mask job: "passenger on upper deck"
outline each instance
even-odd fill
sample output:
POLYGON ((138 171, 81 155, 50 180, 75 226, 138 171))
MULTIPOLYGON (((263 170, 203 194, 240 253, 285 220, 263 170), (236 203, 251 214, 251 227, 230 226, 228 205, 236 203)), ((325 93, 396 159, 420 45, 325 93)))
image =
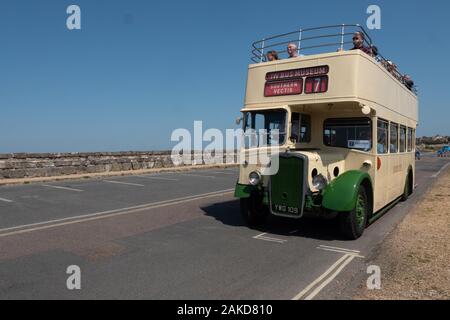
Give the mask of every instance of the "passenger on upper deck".
POLYGON ((289 58, 294 58, 299 57, 298 51, 297 49, 297 45, 293 43, 289 43, 287 47, 287 52, 289 56, 289 58))
POLYGON ((409 90, 413 90, 414 84, 414 82, 409 75, 405 74, 402 78, 402 80, 405 85, 409 90))
POLYGON ((371 48, 367 47, 364 45, 365 37, 363 33, 358 31, 358 32, 355 33, 353 37, 353 41, 354 47, 350 50, 360 50, 371 56, 373 56, 371 48))
POLYGON ((371 48, 371 53, 372 57, 376 58, 377 61, 380 61, 377 58, 379 52, 377 47, 373 45, 371 45, 370 50, 371 48))
POLYGON ((399 73, 397 65, 390 60, 387 60, 386 63, 386 68, 397 80, 402 81, 404 81, 403 80, 400 73, 399 73))
POLYGON ((397 68, 397 67, 391 60, 387 60, 385 64, 386 65, 386 69, 391 73, 393 74, 397 68))
POLYGON ((279 60, 279 59, 277 51, 273 50, 267 53, 267 60, 270 61, 274 61, 279 60))

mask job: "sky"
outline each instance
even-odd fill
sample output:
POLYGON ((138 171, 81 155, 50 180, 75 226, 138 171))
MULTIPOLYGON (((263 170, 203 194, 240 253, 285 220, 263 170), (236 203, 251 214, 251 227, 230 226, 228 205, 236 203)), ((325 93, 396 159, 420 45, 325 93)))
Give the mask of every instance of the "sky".
POLYGON ((368 17, 366 10, 369 5, 375 4, 381 7, 381 30, 371 30, 370 35, 382 53, 396 62, 401 70, 411 75, 419 87, 420 117, 418 135, 450 135, 450 89, 448 80, 450 43, 447 39, 449 32, 450 1, 441 0, 419 1, 368 1, 362 0, 330 1, 202 0, 145 1, 141 0, 0 0, 0 153, 17 152, 66 152, 89 151, 164 150, 172 148, 171 133, 178 128, 193 130, 194 120, 203 120, 203 128, 236 129, 235 120, 243 104, 251 43, 263 37, 315 26, 346 23, 365 23, 368 17), (67 6, 75 4, 81 8, 81 30, 67 30, 67 6))

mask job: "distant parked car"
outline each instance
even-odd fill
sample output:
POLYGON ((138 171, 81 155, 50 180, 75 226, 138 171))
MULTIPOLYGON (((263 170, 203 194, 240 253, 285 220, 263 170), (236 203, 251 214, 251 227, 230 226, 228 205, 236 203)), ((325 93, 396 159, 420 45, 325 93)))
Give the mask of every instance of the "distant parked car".
POLYGON ((446 157, 450 156, 450 146, 444 146, 442 149, 437 152, 437 156, 440 157, 446 157))

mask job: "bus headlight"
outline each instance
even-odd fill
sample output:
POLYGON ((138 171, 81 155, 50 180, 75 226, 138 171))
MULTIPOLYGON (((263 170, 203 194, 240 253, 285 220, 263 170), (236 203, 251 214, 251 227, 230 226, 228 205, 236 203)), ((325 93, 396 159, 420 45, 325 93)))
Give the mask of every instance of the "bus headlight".
POLYGON ((327 186, 328 182, 326 178, 321 174, 319 174, 314 177, 312 181, 313 187, 318 190, 322 190, 327 186))
POLYGON ((254 171, 249 174, 249 181, 251 185, 255 186, 259 184, 261 180, 261 175, 258 171, 254 171))

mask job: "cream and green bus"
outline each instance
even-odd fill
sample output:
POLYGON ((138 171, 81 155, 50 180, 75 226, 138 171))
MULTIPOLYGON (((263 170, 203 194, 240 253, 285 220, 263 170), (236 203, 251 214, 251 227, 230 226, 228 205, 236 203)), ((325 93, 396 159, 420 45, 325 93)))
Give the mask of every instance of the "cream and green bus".
POLYGON ((248 226, 264 223, 269 215, 298 219, 304 217, 337 218, 343 235, 350 239, 357 239, 362 235, 366 227, 399 201, 407 199, 414 189, 415 181, 415 132, 418 122, 418 99, 416 89, 405 84, 398 69, 388 68, 392 63, 379 54, 370 54, 361 50, 351 50, 352 38, 355 32, 363 33, 367 48, 373 48, 372 39, 360 25, 339 25, 306 29, 267 38, 253 43, 252 62, 249 66, 244 108, 242 109, 244 134, 260 130, 267 133, 276 130, 278 134, 263 145, 242 143, 239 178, 235 190, 235 196, 240 199, 241 213, 248 226), (278 150, 270 156, 277 157, 278 165, 276 172, 264 174, 266 164, 244 160, 251 154, 262 148, 270 149, 278 150), (294 43, 298 52, 294 57, 271 61, 266 60, 266 53, 275 49, 279 55, 286 55, 286 45, 294 43))

